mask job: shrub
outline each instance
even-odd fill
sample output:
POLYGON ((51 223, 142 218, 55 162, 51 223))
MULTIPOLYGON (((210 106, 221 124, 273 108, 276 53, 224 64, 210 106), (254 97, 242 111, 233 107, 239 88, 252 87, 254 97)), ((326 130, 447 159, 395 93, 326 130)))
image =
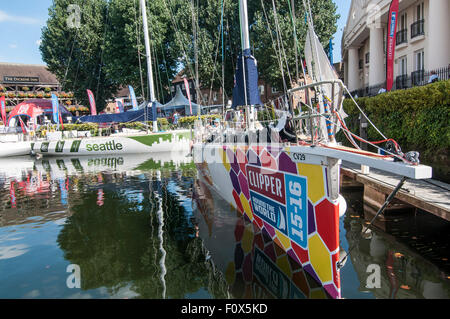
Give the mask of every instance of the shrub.
MULTIPOLYGON (((373 97, 357 98, 358 104, 378 129, 387 137, 396 140, 400 145, 403 151, 416 150, 426 156, 439 153, 447 153, 450 148, 450 80, 433 83, 425 86, 390 92, 373 97)), ((344 99, 344 110, 350 116, 345 120, 351 132, 359 134, 359 111, 350 99, 344 99)), ((369 141, 382 139, 376 131, 370 125, 367 132, 369 141)), ((341 140, 343 135, 339 134, 341 140)))
MULTIPOLYGON (((178 122, 178 126, 183 127, 191 127, 198 118, 198 116, 185 116, 187 117, 183 117, 179 118, 178 122)), ((210 120, 218 118, 220 119, 221 117, 221 115, 217 114, 212 114, 208 115, 202 115, 200 116, 201 120, 210 120)))

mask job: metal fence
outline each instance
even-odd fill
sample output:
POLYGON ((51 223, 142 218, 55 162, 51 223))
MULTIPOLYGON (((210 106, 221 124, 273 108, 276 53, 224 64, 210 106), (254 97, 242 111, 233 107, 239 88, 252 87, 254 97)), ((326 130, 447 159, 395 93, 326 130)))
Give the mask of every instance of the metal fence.
MULTIPOLYGON (((394 80, 394 84, 391 91, 405 89, 417 86, 422 86, 431 83, 432 77, 434 73, 437 77, 437 81, 450 79, 450 64, 449 66, 429 71, 424 70, 420 70, 412 72, 413 73, 397 76, 394 80)), ((374 96, 383 92, 386 87, 386 81, 377 85, 372 86, 368 86, 351 92, 353 96, 362 97, 370 96, 374 96)))

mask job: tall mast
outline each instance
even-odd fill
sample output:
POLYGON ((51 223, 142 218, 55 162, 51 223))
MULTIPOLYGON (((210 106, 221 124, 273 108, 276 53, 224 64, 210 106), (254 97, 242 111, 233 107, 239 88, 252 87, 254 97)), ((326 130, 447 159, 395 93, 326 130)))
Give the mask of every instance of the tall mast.
POLYGON ((250 49, 249 30, 248 29, 248 17, 247 4, 247 0, 240 0, 240 5, 239 10, 240 14, 241 34, 241 40, 242 52, 243 52, 248 49, 250 49))
MULTIPOLYGON (((152 103, 153 127, 153 133, 158 131, 157 123, 156 104, 154 103, 156 100, 154 91, 153 76, 152 64, 150 46, 150 42, 148 30, 147 13, 145 0, 140 0, 140 7, 141 5, 143 23, 146 54, 147 63, 148 79, 150 102, 152 103)), ((144 113, 147 114, 147 108, 144 113)))
POLYGON ((249 97, 247 91, 246 66, 246 55, 250 53, 250 44, 248 23, 248 19, 247 0, 240 0, 239 10, 240 18, 241 39, 242 55, 242 68, 243 74, 244 96, 246 117, 247 123, 247 127, 250 129, 254 129, 254 107, 249 105, 249 97))

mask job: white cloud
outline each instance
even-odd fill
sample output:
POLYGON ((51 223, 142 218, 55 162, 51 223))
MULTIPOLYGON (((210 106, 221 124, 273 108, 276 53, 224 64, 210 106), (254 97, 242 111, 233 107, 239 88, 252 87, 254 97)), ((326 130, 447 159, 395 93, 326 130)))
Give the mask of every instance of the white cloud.
POLYGON ((28 17, 20 16, 14 16, 9 14, 5 12, 0 10, 0 23, 5 22, 24 24, 41 24, 41 21, 37 19, 28 17))
POLYGON ((15 49, 19 46, 17 44, 13 43, 12 43, 8 45, 10 47, 8 48, 15 49))

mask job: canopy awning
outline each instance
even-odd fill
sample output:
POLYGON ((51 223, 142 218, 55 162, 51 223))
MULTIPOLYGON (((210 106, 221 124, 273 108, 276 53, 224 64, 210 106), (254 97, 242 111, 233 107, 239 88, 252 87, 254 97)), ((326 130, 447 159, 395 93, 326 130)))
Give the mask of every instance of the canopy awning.
MULTIPOLYGON (((12 119, 18 116, 27 116, 30 118, 34 118, 41 115, 46 115, 44 116, 48 117, 51 121, 53 113, 52 102, 53 101, 45 99, 32 99, 23 102, 19 104, 9 113, 7 122, 9 126, 12 119)), ((62 116, 71 116, 72 114, 66 109, 64 105, 60 104, 60 111, 62 116)))
POLYGON ((169 111, 184 108, 187 116, 190 112, 190 108, 192 104, 192 113, 193 115, 197 115, 197 110, 202 107, 201 106, 193 102, 189 103, 189 101, 183 94, 180 87, 178 85, 174 98, 166 104, 163 105, 162 110, 165 111, 169 111))

